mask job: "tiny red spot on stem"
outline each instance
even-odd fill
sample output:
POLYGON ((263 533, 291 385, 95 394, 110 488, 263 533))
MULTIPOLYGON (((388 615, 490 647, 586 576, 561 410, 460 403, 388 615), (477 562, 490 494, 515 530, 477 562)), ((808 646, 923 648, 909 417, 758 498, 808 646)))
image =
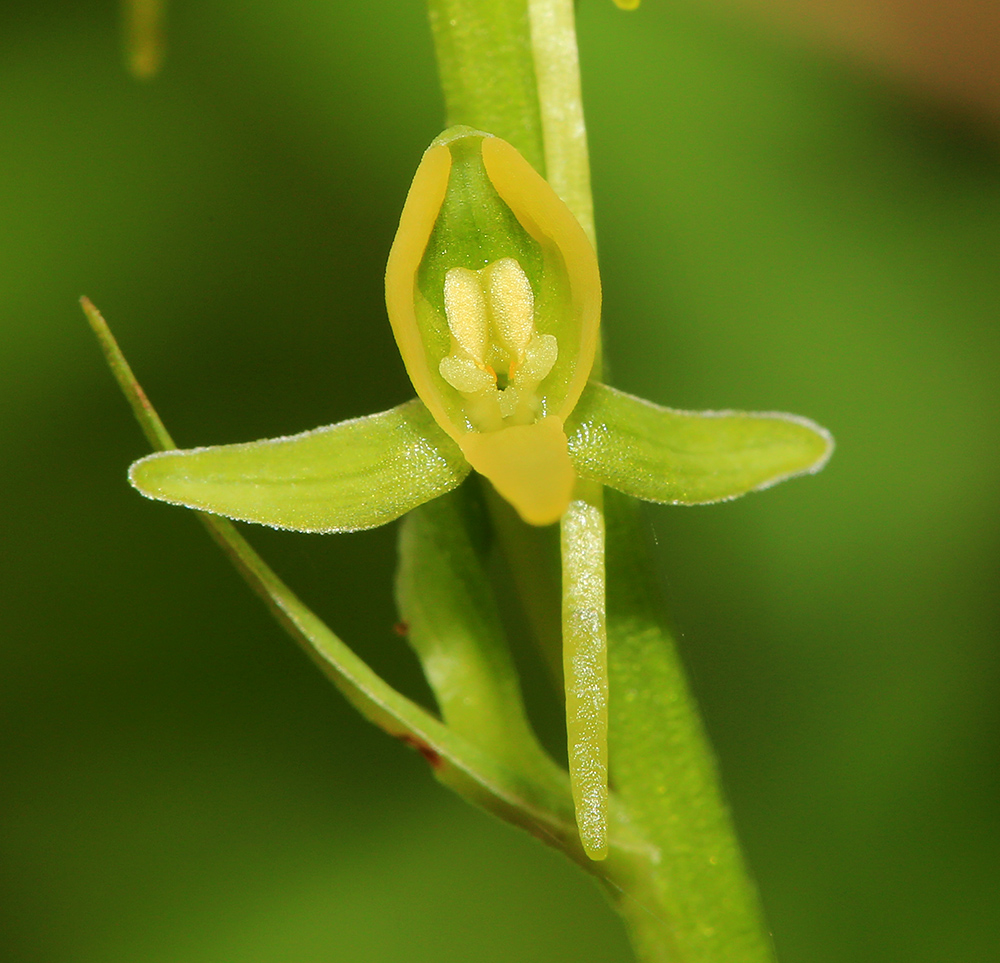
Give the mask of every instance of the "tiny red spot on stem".
POLYGON ((443 764, 443 760, 440 754, 430 746, 415 737, 408 734, 402 734, 397 737, 404 743, 417 750, 434 769, 440 768, 443 764))

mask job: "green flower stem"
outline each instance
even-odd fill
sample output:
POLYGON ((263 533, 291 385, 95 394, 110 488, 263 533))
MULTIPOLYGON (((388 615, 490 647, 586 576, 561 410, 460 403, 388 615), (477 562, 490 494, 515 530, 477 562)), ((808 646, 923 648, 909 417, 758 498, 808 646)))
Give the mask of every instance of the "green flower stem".
POLYGON ((510 563, 510 574, 535 641, 538 645, 556 690, 561 691, 563 687, 561 598, 560 533, 557 526, 538 527, 525 525, 511 506, 498 495, 491 485, 483 484, 482 488, 492 524, 506 558, 510 563))
MULTIPOLYGON (((607 861, 586 867, 601 877, 627 925, 640 960, 691 963, 768 963, 773 957, 754 888, 748 877, 719 787, 713 757, 686 685, 675 648, 661 614, 637 504, 615 494, 608 498, 608 619, 610 690, 610 760, 614 795, 611 801, 611 852, 607 861), (646 842, 646 849, 616 845, 625 820, 646 842)), ((489 130, 511 141, 550 180, 587 228, 592 218, 578 79, 566 77, 577 70, 570 0, 428 0, 449 121, 489 130), (501 88, 509 80, 509 97, 501 88)), ((532 564, 524 553, 531 539, 504 538, 505 524, 497 527, 515 572, 532 564)))
POLYGON ((400 534, 400 562, 396 577, 396 596, 408 639, 419 658, 448 728, 515 771, 525 772, 565 799, 568 789, 566 775, 541 748, 527 719, 519 683, 484 565, 485 540, 473 538, 477 527, 474 516, 478 503, 469 495, 476 490, 465 487, 425 503, 402 518, 400 534))
MULTIPOLYGON (((542 171, 594 244, 595 234, 572 0, 489 0, 485 2, 430 0, 429 6, 450 122, 476 126, 509 139, 528 159, 543 157, 542 171), (501 77, 524 71, 514 86, 518 96, 497 100, 494 75, 484 79, 474 71, 485 62, 501 77), (495 42, 489 25, 495 21, 505 25, 501 44, 495 42), (522 132, 522 142, 500 131, 522 132), (475 87, 475 79, 483 81, 481 91, 475 87), (498 129, 486 127, 485 122, 497 123, 498 129), (524 96, 525 84, 530 85, 527 101, 524 96)), ((584 849, 596 859, 603 859, 607 851, 607 721, 606 642, 603 629, 604 537, 594 538, 595 528, 602 528, 600 486, 585 484, 591 497, 580 502, 563 527, 563 650, 571 781, 584 849), (580 613, 593 610, 590 600, 575 596, 600 594, 601 632, 592 633, 580 613), (587 543, 587 560, 575 552, 576 536, 587 543)), ((523 540, 509 540, 516 523, 497 526, 514 570, 529 564, 523 540)), ((601 377, 599 356, 592 370, 592 377, 601 377)))
POLYGON ((596 243, 588 152, 581 89, 573 0, 528 0, 529 24, 540 112, 546 177, 557 194, 569 207, 595 247, 596 243))
POLYGON ((633 499, 606 488, 610 705, 610 759, 615 798, 635 822, 637 831, 657 847, 657 861, 642 884, 649 887, 651 903, 643 905, 641 896, 617 902, 641 960, 693 963, 771 963, 774 958, 755 889, 746 868, 721 790, 715 762, 673 640, 669 633, 657 587, 643 507, 633 499), (659 908, 650 914, 649 904, 659 908))
POLYGON ((546 169, 542 133, 542 122, 536 88, 534 59, 525 0, 429 0, 429 12, 446 105, 447 128, 461 124, 492 133, 515 145, 534 168, 544 174, 546 169))
POLYGON ((446 106, 447 126, 462 124, 492 133, 514 144, 535 169, 542 173, 580 222, 593 243, 595 237, 589 168, 578 65, 573 0, 429 0, 428 6, 446 106))

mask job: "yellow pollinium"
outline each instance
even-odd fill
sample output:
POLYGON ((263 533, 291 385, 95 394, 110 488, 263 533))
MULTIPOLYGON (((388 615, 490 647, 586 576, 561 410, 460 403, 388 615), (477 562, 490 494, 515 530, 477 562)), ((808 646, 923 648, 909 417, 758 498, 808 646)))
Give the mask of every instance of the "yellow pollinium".
POLYGON ((451 351, 439 364, 440 375, 463 396, 467 418, 478 431, 494 431, 515 425, 527 425, 537 420, 543 409, 537 389, 558 359, 558 344, 555 336, 536 333, 534 321, 534 296, 529 282, 518 262, 512 258, 503 258, 480 270, 457 267, 446 272, 444 287, 444 304, 451 340, 451 351), (498 373, 505 382, 502 387, 498 382, 498 373))
POLYGON ((459 267, 450 269, 445 276, 444 302, 452 343, 452 352, 439 363, 440 375, 465 398, 467 416, 477 429, 458 440, 473 469, 490 479, 499 494, 516 507, 525 520, 538 526, 559 520, 571 496, 575 475, 568 455, 566 437, 561 419, 553 415, 537 420, 541 407, 536 388, 554 366, 558 353, 556 337, 535 332, 534 299, 530 283, 515 258, 503 258, 478 271, 459 267), (498 373, 506 378, 506 387, 498 387, 498 373))

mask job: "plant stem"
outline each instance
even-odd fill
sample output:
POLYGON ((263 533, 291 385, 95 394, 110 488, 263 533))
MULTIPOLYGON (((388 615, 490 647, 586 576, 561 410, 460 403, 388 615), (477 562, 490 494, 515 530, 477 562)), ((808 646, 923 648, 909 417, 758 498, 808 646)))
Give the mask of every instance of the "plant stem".
MULTIPOLYGON (((607 861, 583 866, 600 878, 627 925, 638 958, 649 963, 771 963, 773 955, 752 882, 748 876, 718 782, 714 761, 661 610, 637 504, 611 492, 607 501, 609 678, 610 682, 611 843, 607 861)), ((510 141, 550 182, 593 238, 594 229, 573 17, 573 0, 428 0, 449 122, 483 128, 510 141), (510 81, 509 97, 497 88, 510 81)), ((503 525, 498 530, 514 570, 538 562, 517 556, 532 540, 505 538, 503 525)))
POLYGON ((535 169, 544 174, 546 170, 541 117, 536 89, 534 57, 530 37, 527 6, 522 0, 429 0, 429 13, 446 104, 447 126, 463 124, 494 134, 515 145, 535 169))
POLYGON ((588 152, 582 98, 573 0, 528 0, 529 24, 540 113, 546 178, 557 194, 569 207, 595 247, 596 243, 588 152))

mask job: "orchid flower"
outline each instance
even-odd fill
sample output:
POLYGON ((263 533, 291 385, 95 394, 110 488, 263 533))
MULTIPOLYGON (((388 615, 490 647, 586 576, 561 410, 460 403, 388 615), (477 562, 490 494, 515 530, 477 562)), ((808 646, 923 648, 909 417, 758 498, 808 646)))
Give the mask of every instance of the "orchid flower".
POLYGON ((608 845, 607 707, 608 698, 605 630, 604 535, 599 503, 601 485, 650 502, 692 506, 729 499, 823 467, 833 448, 830 433, 807 419, 785 414, 724 411, 690 412, 661 407, 590 380, 600 337, 601 293, 596 253, 581 226, 543 178, 504 140, 466 126, 443 132, 426 151, 413 180, 388 260, 385 297, 393 332, 418 397, 387 411, 293 435, 239 444, 159 452, 134 462, 128 475, 134 487, 148 497, 235 519, 303 532, 345 532, 381 526, 459 486, 473 470, 485 478, 529 526, 560 524, 563 565, 563 636, 570 780, 581 842, 590 859, 604 859, 608 845))

